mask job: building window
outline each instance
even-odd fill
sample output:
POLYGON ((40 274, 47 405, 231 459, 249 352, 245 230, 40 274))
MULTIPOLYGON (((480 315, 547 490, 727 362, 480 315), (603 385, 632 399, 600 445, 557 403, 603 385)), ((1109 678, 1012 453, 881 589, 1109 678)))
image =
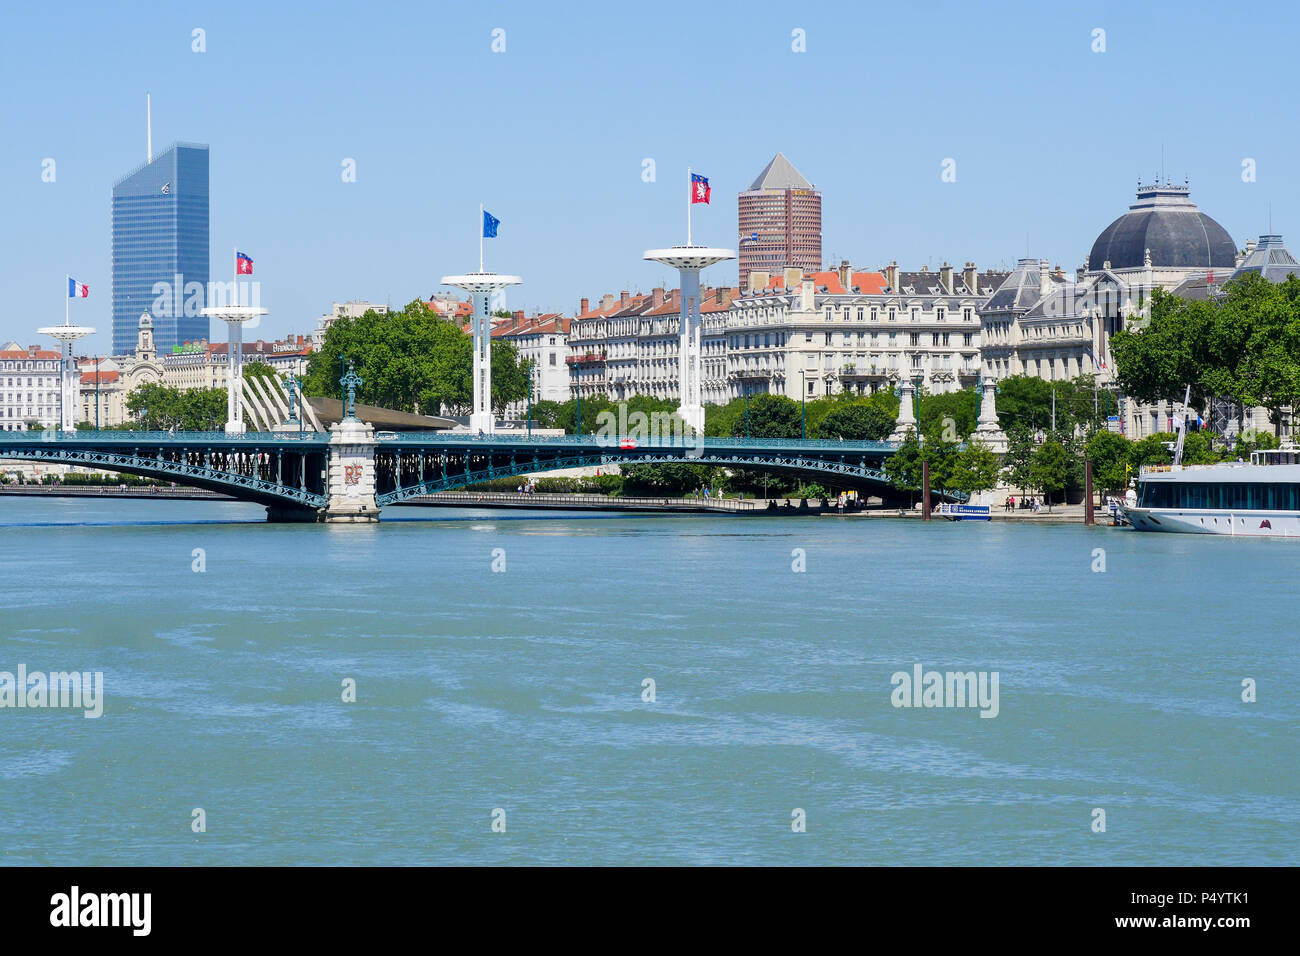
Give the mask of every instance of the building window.
POLYGON ((941 322, 945 321, 945 309, 940 307, 936 309, 936 321, 941 322))

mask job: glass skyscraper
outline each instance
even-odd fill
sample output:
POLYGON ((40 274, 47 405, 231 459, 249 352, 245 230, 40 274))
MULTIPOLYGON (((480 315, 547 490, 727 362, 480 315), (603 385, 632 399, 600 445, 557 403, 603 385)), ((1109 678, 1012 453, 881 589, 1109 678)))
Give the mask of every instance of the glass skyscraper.
POLYGON ((209 245, 209 151, 207 145, 176 143, 117 182, 112 189, 113 354, 126 355, 134 349, 140 315, 148 310, 153 320, 155 346, 161 353, 174 345, 209 338, 210 320, 202 316, 210 274, 209 245))

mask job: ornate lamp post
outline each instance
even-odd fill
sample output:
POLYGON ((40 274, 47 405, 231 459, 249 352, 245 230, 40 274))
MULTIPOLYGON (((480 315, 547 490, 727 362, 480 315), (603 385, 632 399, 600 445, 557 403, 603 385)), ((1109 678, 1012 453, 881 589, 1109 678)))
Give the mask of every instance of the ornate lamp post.
POLYGON ((344 408, 344 421, 356 421, 355 408, 355 391, 363 383, 363 379, 355 373, 354 369, 349 365, 346 373, 340 380, 340 384, 346 389, 346 396, 344 408))

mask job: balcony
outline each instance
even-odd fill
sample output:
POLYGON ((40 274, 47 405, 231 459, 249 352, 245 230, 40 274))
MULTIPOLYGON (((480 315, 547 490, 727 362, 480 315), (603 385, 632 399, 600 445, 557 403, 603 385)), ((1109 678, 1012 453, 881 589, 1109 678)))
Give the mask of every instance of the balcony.
POLYGON ((770 381, 774 375, 773 370, 769 369, 740 369, 728 371, 728 378, 735 380, 747 380, 770 381))
POLYGON ((887 370, 883 367, 872 364, 858 365, 854 363, 842 365, 839 373, 840 379, 861 379, 884 378, 887 374, 887 370))
POLYGON ((580 355, 566 356, 565 361, 567 365, 582 365, 603 364, 606 360, 606 352, 589 352, 580 355))

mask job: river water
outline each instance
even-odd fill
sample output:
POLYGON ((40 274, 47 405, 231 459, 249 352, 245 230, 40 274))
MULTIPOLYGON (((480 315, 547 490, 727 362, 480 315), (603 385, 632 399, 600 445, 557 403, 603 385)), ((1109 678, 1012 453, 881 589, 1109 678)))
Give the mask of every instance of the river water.
POLYGON ((380 526, 266 525, 261 508, 237 503, 0 499, 0 672, 103 672, 102 717, 69 708, 0 708, 0 862, 12 864, 1291 864, 1300 863, 1300 668, 1293 597, 1300 542, 1136 533, 1120 529, 825 517, 599 516, 393 508, 380 526), (984 706, 894 707, 894 674, 915 668, 983 676, 984 706), (1243 681, 1255 681, 1255 701, 1243 701, 1243 681))

